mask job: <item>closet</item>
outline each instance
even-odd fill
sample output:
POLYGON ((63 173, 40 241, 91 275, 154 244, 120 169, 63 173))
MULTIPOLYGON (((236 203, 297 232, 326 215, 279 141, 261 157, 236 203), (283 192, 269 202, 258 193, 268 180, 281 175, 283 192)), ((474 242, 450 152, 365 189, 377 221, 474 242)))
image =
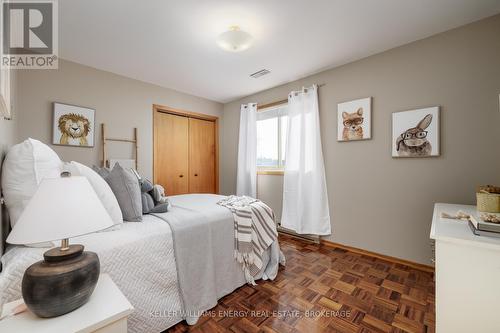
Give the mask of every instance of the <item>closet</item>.
POLYGON ((166 107, 153 105, 153 140, 154 152, 153 173, 154 183, 162 185, 165 189, 167 195, 174 195, 192 193, 218 193, 218 118, 213 116, 177 110, 166 107))

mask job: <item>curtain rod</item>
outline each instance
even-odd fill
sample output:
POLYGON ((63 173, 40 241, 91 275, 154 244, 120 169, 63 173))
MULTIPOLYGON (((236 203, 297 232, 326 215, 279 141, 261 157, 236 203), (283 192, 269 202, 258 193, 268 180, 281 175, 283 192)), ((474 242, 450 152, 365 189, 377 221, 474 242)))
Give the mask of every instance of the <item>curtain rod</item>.
MULTIPOLYGON (((312 89, 314 86, 314 84, 309 87, 302 87, 302 90, 293 91, 289 93, 289 95, 293 93, 295 94, 296 97, 299 93, 305 92, 303 91, 307 92, 307 90, 312 89)), ((327 84, 324 83, 322 84, 316 84, 316 87, 319 88, 327 84)))
MULTIPOLYGON (((257 106, 257 110, 260 110, 283 104, 288 102, 288 99, 284 99, 282 100, 276 101, 261 105, 259 103, 257 106)), ((318 89, 319 88, 322 87, 326 85, 326 83, 321 83, 323 84, 317 84, 318 89)))

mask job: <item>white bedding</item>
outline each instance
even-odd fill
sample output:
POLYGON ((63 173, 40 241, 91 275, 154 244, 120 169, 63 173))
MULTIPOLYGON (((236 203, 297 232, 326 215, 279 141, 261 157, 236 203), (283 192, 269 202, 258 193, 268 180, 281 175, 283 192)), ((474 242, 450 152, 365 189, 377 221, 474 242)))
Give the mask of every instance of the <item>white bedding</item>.
MULTIPOLYGON (((234 243, 234 235, 231 212, 216 204, 220 196, 196 194, 170 197, 172 210, 161 215, 163 220, 152 215, 143 215, 143 222, 126 222, 117 230, 96 233, 72 239, 69 243, 85 245, 85 250, 97 252, 101 263, 101 273, 108 273, 135 308, 134 312, 128 319, 128 332, 160 332, 184 319, 185 312, 179 289, 179 283, 174 250, 173 235, 170 225, 164 220, 176 219, 180 222, 190 223, 194 217, 199 216, 209 224, 208 228, 221 231, 213 234, 211 238, 201 237, 208 240, 212 239, 215 266, 213 284, 217 299, 226 295, 246 283, 240 265, 233 259, 234 243), (186 215, 189 211, 194 215, 186 215)), ((42 259, 46 248, 32 248, 20 246, 10 246, 2 258, 3 270, 0 274, 0 307, 6 302, 21 298, 21 282, 24 272, 29 265, 42 259)), ((259 277, 274 279, 278 270, 278 260, 284 264, 277 242, 265 254, 266 269, 262 271, 259 277)), ((197 266, 204 266, 205 262, 198 262, 197 266)), ((194 302, 202 302, 201 297, 194 302)))
MULTIPOLYGON (((84 244, 85 250, 97 252, 101 263, 101 273, 108 273, 113 280, 135 308, 134 313, 128 318, 129 332, 159 332, 181 321, 183 317, 172 315, 177 313, 181 314, 182 304, 178 290, 177 276, 171 231, 169 225, 163 221, 153 216, 144 216, 143 223, 131 222, 124 223, 119 230, 96 233, 72 239, 71 243, 84 244)), ((3 270, 0 274, 0 305, 21 298, 21 282, 25 269, 33 263, 42 259, 46 248, 32 248, 17 246, 11 246, 2 258, 3 270)))

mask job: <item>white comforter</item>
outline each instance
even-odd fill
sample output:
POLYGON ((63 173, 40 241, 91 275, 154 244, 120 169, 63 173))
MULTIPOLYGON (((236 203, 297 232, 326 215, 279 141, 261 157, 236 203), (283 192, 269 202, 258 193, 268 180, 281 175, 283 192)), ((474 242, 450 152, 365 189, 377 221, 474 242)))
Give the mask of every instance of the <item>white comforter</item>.
MULTIPOLYGON (((85 250, 96 252, 99 257, 101 265, 101 273, 108 273, 113 280, 135 308, 135 310, 128 320, 129 332, 159 332, 181 321, 182 304, 178 289, 177 275, 171 230, 168 224, 153 216, 144 216, 143 223, 131 222, 124 223, 119 230, 100 232, 72 239, 71 243, 84 244, 85 250)), ((2 258, 3 270, 0 274, 0 307, 5 303, 21 298, 21 282, 24 272, 29 265, 42 259, 46 248, 32 248, 16 246, 9 248, 2 258)))

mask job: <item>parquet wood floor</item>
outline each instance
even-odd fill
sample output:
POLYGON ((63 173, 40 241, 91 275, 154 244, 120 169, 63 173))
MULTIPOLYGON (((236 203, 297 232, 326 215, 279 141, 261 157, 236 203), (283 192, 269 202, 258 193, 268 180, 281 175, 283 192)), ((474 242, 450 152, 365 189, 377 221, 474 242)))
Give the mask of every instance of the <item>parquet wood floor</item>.
POLYGON ((183 322, 171 328, 166 332, 243 332, 247 333, 268 332, 323 332, 366 333, 373 332, 396 333, 405 332, 414 333, 435 332, 435 292, 432 273, 426 272, 366 255, 357 254, 343 249, 312 244, 286 236, 280 235, 280 243, 287 260, 286 267, 281 267, 277 278, 271 282, 259 281, 256 287, 246 285, 220 300, 218 305, 207 315, 201 318, 195 326, 188 326, 183 322))

